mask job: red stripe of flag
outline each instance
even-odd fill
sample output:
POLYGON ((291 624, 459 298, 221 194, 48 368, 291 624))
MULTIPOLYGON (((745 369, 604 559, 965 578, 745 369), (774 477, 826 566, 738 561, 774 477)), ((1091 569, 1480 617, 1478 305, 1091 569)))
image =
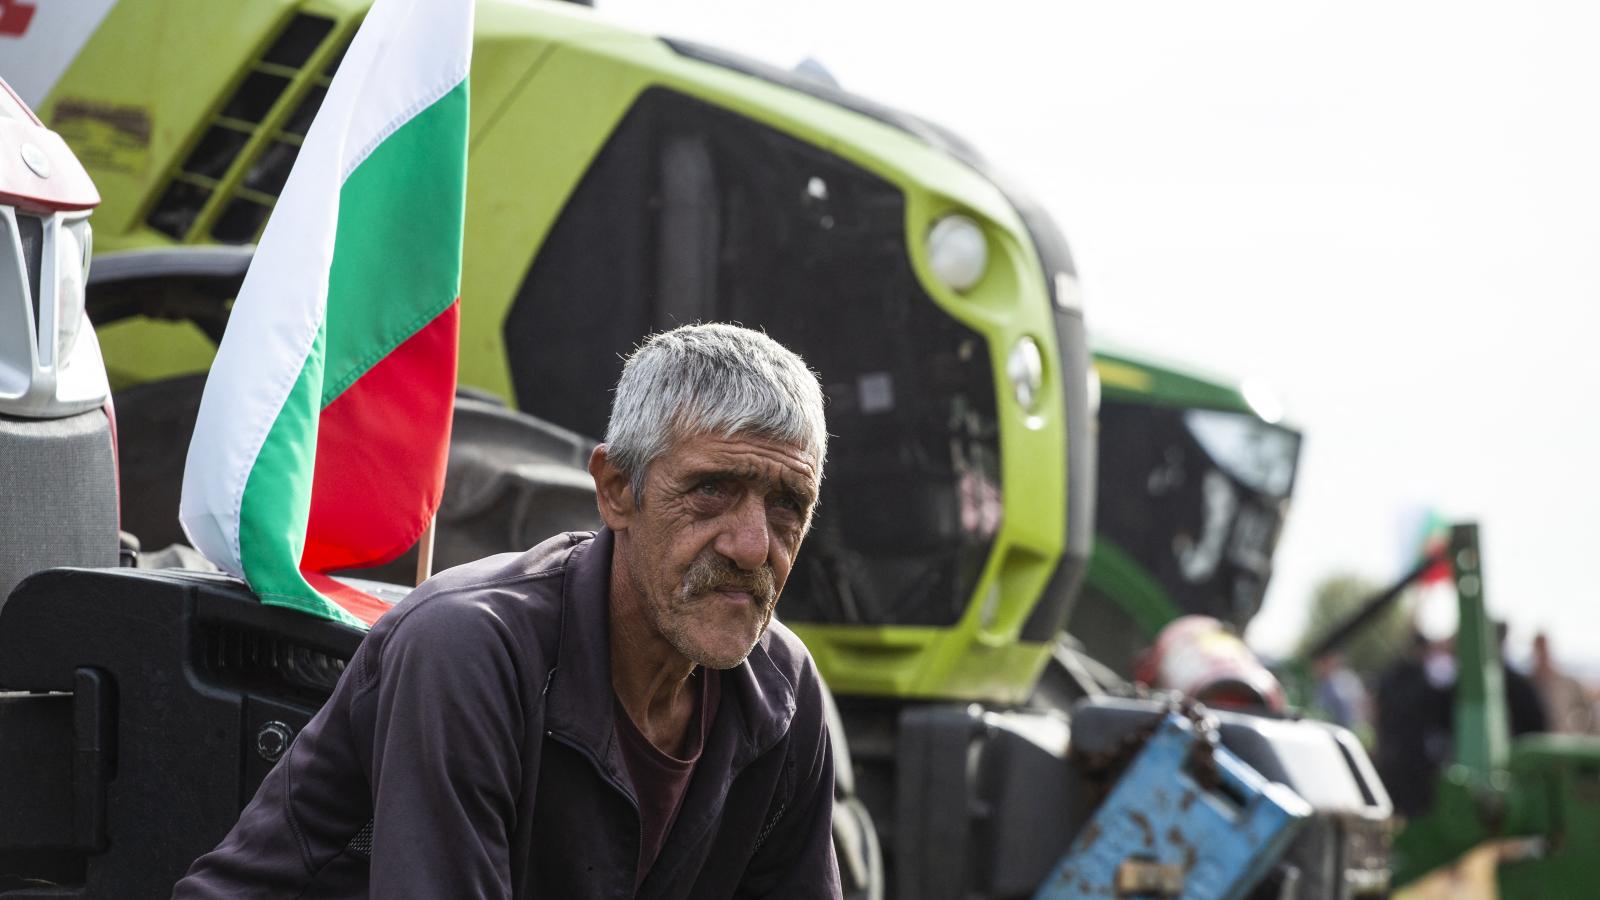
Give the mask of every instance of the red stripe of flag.
MULTIPOLYGON (((383 564, 396 558, 416 543, 437 509, 442 493, 447 461, 456 376, 459 300, 388 354, 320 412, 318 440, 309 525, 300 567, 308 575, 383 564), (423 483, 397 484, 388 473, 410 472, 423 483), (419 493, 428 500, 424 510, 415 505, 419 493)), ((362 620, 371 621, 359 608, 382 602, 326 579, 315 579, 312 584, 362 620)))

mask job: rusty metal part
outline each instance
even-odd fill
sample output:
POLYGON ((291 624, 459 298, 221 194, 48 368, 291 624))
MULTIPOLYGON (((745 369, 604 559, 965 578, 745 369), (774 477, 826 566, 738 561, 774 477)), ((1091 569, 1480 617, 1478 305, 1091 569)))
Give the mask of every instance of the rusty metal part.
POLYGON ((1179 866, 1161 863, 1151 860, 1131 858, 1122 862, 1116 873, 1115 886, 1116 896, 1163 897, 1176 897, 1182 893, 1184 885, 1184 872, 1179 866))

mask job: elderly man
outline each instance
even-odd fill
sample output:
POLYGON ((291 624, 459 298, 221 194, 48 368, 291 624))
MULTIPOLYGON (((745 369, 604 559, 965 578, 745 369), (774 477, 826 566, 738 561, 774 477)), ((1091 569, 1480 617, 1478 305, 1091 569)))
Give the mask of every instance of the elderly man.
POLYGON ((654 336, 628 360, 616 391, 607 437, 589 462, 605 527, 597 534, 560 535, 520 555, 503 554, 432 578, 378 622, 354 657, 333 696, 278 764, 222 845, 196 862, 174 897, 575 898, 839 897, 831 834, 833 771, 818 674, 802 643, 771 617, 815 505, 827 445, 820 387, 799 358, 762 334, 725 325, 699 325, 654 336))

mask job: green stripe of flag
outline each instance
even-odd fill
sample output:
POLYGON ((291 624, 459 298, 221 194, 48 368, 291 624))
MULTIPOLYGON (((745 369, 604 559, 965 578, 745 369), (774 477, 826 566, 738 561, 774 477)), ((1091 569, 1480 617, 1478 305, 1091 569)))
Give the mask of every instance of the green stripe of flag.
POLYGON ((320 596, 298 572, 309 519, 318 420, 321 410, 318 388, 322 381, 326 324, 320 329, 305 363, 270 430, 246 482, 240 506, 240 560, 252 589, 260 596, 323 612, 326 616, 355 625, 355 619, 320 596))
POLYGON ((321 405, 328 405, 365 372, 455 301, 459 293, 468 106, 468 82, 462 82, 391 135, 348 177, 340 193, 340 209, 330 281, 327 318, 328 358, 321 405), (427 222, 427 227, 391 227, 395 222, 427 222), (440 235, 456 235, 454 245, 441 246, 440 235))

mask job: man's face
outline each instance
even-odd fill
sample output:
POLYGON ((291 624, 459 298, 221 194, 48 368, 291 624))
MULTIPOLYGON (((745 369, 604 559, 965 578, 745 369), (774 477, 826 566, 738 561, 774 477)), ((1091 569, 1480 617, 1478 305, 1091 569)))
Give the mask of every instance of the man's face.
POLYGON ((797 446, 761 438, 702 435, 681 439, 648 469, 642 505, 630 513, 616 547, 645 615, 668 643, 693 662, 713 668, 730 668, 742 662, 766 629, 809 523, 821 476, 812 454, 797 446))

